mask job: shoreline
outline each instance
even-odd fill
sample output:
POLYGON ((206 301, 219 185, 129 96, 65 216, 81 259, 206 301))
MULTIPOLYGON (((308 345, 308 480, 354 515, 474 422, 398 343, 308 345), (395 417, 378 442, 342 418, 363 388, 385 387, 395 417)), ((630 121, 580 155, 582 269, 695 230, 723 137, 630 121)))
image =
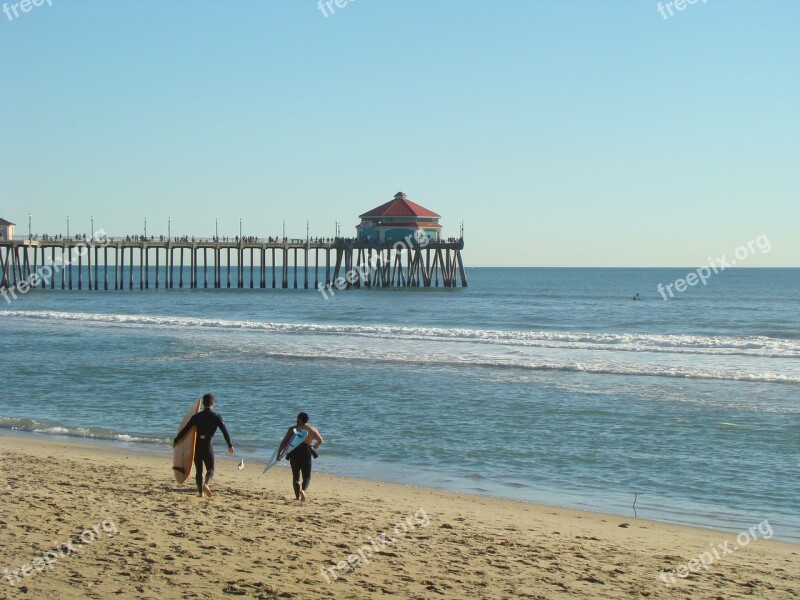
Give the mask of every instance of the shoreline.
POLYGON ((33 597, 74 597, 215 598, 224 593, 253 598, 310 597, 507 598, 618 598, 633 595, 668 599, 676 588, 691 597, 792 598, 800 591, 800 547, 769 538, 757 529, 751 542, 695 571, 697 558, 710 549, 736 543, 736 536, 725 532, 398 484, 373 482, 314 473, 308 503, 300 504, 292 498, 290 475, 284 467, 263 475, 256 464, 237 471, 235 458, 219 462, 211 499, 196 498, 194 485, 175 486, 169 462, 161 452, 140 453, 100 443, 52 440, 0 433, 0 490, 5 508, 0 533, 10 573, 30 560, 31 574, 15 586, 4 580, 0 598, 18 597, 23 585, 33 597), (36 558, 67 539, 79 540, 95 531, 93 540, 36 571, 36 558))
MULTIPOLYGON (((633 515, 588 508, 561 505, 539 500, 529 500, 481 492, 417 484, 400 481, 379 480, 347 474, 343 475, 318 469, 315 462, 314 475, 355 481, 367 485, 379 484, 404 487, 421 490, 430 490, 467 497, 486 498, 519 503, 543 509, 549 508, 605 516, 609 518, 630 519, 724 534, 737 534, 740 530, 733 526, 718 526, 701 522, 692 522, 645 517, 639 518, 633 515)), ((106 438, 90 437, 51 432, 42 432, 0 428, 0 439, 4 436, 58 443, 82 445, 127 451, 133 454, 141 454, 147 456, 166 456, 165 460, 171 460, 171 448, 166 442, 134 439, 130 440, 106 438)), ((237 446, 237 454, 235 460, 223 452, 216 452, 216 462, 225 461, 237 462, 243 457, 237 446)), ((775 540, 794 545, 800 546, 800 531, 797 538, 792 538, 775 533, 775 540)), ((264 457, 256 457, 249 449, 244 456, 248 465, 256 464, 259 469, 257 461, 265 461, 264 457)), ((638 511, 644 511, 640 504, 638 511)), ((557 490, 550 493, 556 496, 557 490)))

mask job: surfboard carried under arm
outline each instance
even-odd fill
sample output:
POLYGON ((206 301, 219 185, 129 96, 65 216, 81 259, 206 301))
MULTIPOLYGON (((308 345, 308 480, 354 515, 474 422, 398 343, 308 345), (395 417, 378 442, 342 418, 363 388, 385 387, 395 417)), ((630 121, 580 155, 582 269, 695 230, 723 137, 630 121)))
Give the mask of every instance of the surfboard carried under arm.
POLYGON ((304 442, 307 437, 309 432, 306 430, 301 430, 293 429, 293 434, 285 448, 279 453, 280 444, 266 464, 263 473, 265 473, 287 455, 304 442))
MULTIPOLYGON (((178 443, 174 448, 173 457, 173 473, 178 484, 183 484, 191 473, 192 467, 194 460, 194 452, 197 433, 197 429, 193 427, 178 443)), ((181 422, 176 433, 179 433, 186 425, 193 415, 200 411, 202 404, 202 400, 196 400, 192 405, 181 422)))

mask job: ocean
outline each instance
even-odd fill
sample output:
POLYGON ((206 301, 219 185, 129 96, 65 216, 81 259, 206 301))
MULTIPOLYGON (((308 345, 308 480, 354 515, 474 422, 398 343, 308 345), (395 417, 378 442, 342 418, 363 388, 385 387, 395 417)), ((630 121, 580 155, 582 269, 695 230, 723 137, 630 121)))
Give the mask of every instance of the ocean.
POLYGON ((727 269, 665 302, 656 287, 686 276, 690 269, 469 268, 467 289, 345 290, 325 299, 317 290, 267 289, 88 291, 34 290, 9 303, 0 299, 0 329, 4 341, 0 428, 143 447, 168 446, 190 402, 209 390, 214 393, 240 456, 253 468, 267 458, 299 411, 307 411, 325 439, 314 469, 323 472, 473 493, 739 532, 768 519, 777 538, 800 543, 800 269, 727 269))

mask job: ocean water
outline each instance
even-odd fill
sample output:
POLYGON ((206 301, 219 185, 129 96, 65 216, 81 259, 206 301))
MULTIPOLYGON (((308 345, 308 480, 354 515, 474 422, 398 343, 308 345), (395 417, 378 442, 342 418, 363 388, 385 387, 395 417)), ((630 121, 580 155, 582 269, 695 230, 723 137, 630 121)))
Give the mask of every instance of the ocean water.
POLYGON ((634 496, 637 517, 707 526, 737 532, 768 519, 778 539, 800 542, 800 269, 729 269, 665 302, 655 288, 685 276, 689 269, 469 269, 467 289, 350 290, 326 299, 314 290, 260 290, 32 291, 9 304, 0 299, 0 327, 4 343, 0 427, 137 445, 168 444, 191 401, 212 390, 239 452, 249 464, 266 459, 298 411, 308 411, 326 440, 314 468, 320 471, 634 516, 634 496))

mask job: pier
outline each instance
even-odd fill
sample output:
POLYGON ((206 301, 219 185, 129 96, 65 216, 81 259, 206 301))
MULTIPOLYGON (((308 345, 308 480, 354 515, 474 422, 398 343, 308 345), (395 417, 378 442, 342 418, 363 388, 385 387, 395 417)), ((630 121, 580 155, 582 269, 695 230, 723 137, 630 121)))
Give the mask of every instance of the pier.
POLYGON ((392 199, 361 215, 356 237, 312 238, 307 235, 305 239, 240 236, 233 238, 215 236, 211 238, 149 236, 141 236, 110 238, 103 232, 95 232, 93 236, 33 236, 29 214, 28 237, 21 239, 14 236, 14 223, 0 218, 0 289, 4 298, 33 289, 98 290, 233 288, 314 288, 326 295, 336 289, 445 287, 468 287, 461 252, 464 246, 463 223, 458 238, 442 238, 440 215, 412 201, 402 192, 397 192, 392 199))
POLYGON ((348 289, 357 288, 468 287, 461 254, 464 244, 463 237, 444 240, 418 240, 410 238, 392 243, 353 238, 281 239, 246 238, 222 241, 218 238, 141 239, 121 238, 86 239, 39 238, 32 236, 27 239, 0 239, 0 287, 25 293, 28 289, 97 290, 232 288, 259 288, 348 289))

